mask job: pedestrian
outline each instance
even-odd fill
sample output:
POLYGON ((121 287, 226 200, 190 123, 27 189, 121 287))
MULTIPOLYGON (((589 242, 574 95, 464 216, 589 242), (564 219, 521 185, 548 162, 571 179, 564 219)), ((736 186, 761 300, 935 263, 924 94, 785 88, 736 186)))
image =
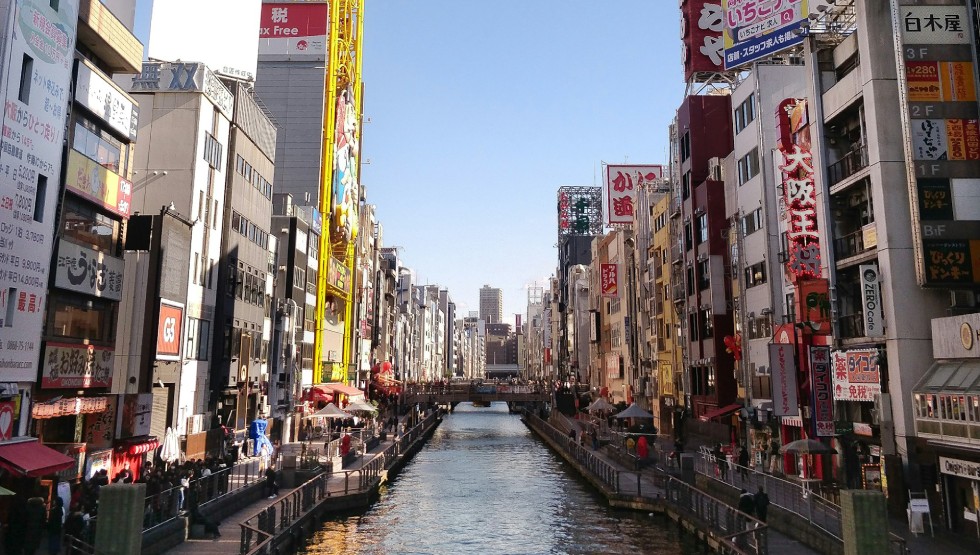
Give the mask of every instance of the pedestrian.
POLYGON ((48 550, 49 555, 60 555, 61 551, 63 522, 65 518, 64 501, 56 495, 53 499, 53 504, 48 516, 47 528, 48 550))
POLYGON ((759 486, 758 491, 754 496, 754 506, 757 517, 760 521, 765 522, 767 521, 767 512, 770 501, 768 495, 764 492, 763 486, 759 486))
POLYGON ((755 509, 755 503, 753 495, 743 488, 741 492, 738 504, 738 510, 749 516, 753 516, 755 509))
POLYGON ((266 483, 266 493, 270 494, 267 498, 272 499, 278 496, 278 484, 276 472, 272 466, 269 466, 265 471, 266 483))
POLYGON ((743 479, 746 479, 748 475, 749 455, 749 451, 747 447, 742 447, 739 452, 738 459, 739 471, 743 479))
POLYGON ((718 443, 713 452, 717 467, 719 476, 722 481, 727 481, 727 474, 728 466, 726 456, 722 449, 722 445, 718 443))
POLYGON ((24 552, 30 555, 34 555, 37 551, 41 543, 46 527, 46 510, 44 501, 40 494, 28 499, 26 508, 25 521, 24 546, 24 552))
POLYGON ((779 449, 778 445, 775 440, 770 443, 769 448, 769 458, 770 474, 774 475, 777 473, 779 464, 779 449))

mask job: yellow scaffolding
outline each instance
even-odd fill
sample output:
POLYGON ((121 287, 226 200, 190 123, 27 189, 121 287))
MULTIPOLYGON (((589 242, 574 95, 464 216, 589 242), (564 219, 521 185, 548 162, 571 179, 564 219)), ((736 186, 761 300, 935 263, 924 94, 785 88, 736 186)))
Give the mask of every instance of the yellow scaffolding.
MULTIPOLYGON (((323 346, 323 325, 328 287, 330 262, 336 252, 353 279, 355 260, 355 238, 334 233, 334 204, 338 204, 332 196, 336 145, 337 107, 339 95, 348 88, 353 94, 355 116, 359 124, 362 118, 362 45, 364 0, 334 0, 330 7, 328 62, 325 77, 324 120, 321 165, 320 210, 324 223, 320 239, 315 315, 316 329, 314 341, 314 383, 324 383, 323 346)), ((339 298, 344 304, 344 339, 340 368, 331 368, 330 381, 347 382, 347 369, 352 357, 354 328, 352 324, 354 297, 352 286, 353 280, 349 278, 347 286, 350 290, 345 298, 339 298)), ((361 156, 358 147, 355 164, 358 181, 361 156)), ((361 142, 359 130, 356 141, 361 142)), ((354 199, 354 204, 359 205, 359 199, 354 199)), ((354 218, 360 217, 355 211, 354 218)))

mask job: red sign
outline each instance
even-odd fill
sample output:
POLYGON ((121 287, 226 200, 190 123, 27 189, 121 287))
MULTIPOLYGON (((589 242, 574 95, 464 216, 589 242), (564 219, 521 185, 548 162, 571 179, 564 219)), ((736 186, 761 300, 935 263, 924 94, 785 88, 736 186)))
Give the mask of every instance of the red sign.
POLYGON ((158 323, 156 358, 162 360, 179 360, 180 353, 183 317, 183 307, 166 301, 161 301, 158 323))
POLYGON ((782 162, 779 168, 782 174, 781 185, 787 212, 788 259, 787 268, 796 278, 819 277, 820 273, 819 239, 817 227, 817 208, 814 175, 808 129, 805 124, 806 118, 806 100, 787 99, 782 102, 777 110, 777 127, 780 137, 779 146, 782 162))
POLYGON ((831 306, 829 294, 829 284, 827 279, 818 278, 816 279, 806 279, 798 281, 795 293, 796 312, 799 316, 799 322, 808 322, 815 335, 831 335, 831 306))
POLYGON ((321 56, 325 55, 328 30, 328 3, 293 4, 281 3, 262 3, 259 36, 259 55, 321 56))
POLYGON ((13 430, 13 424, 15 420, 14 413, 15 403, 11 401, 6 402, 0 402, 0 441, 5 441, 12 438, 13 430))
POLYGON ((600 264, 600 288, 602 297, 611 298, 619 298, 619 283, 618 264, 600 264))
POLYGON ((712 74, 724 71, 723 37, 724 23, 724 13, 720 0, 713 1, 697 0, 681 0, 681 34, 682 42, 681 49, 686 81, 690 81, 693 75, 696 81, 705 80, 697 74, 712 74))

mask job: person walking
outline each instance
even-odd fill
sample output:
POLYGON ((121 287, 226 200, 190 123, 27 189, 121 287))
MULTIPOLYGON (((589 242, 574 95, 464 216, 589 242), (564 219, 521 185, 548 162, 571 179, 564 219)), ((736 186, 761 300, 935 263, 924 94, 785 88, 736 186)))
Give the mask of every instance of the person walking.
POLYGON ((753 495, 743 488, 741 492, 738 504, 738 510, 750 516, 754 516, 755 510, 755 503, 753 495))
POLYGON ((266 481, 265 485, 266 489, 266 493, 269 493, 268 498, 272 499, 278 496, 278 487, 277 474, 274 468, 270 465, 265 471, 265 475, 266 481))
POLYGON ((35 555, 40 546, 46 527, 46 510, 44 500, 39 494, 28 499, 26 507, 24 541, 24 553, 31 555, 35 555))
POLYGON ((754 496, 754 506, 756 513, 758 519, 763 522, 767 522, 767 513, 770 502, 768 495, 765 492, 762 486, 759 486, 757 493, 754 496))
POLYGON ((48 516, 47 529, 47 546, 49 555, 61 555, 63 523, 65 518, 64 501, 59 497, 55 496, 53 499, 53 504, 48 516))
POLYGON ((744 480, 748 475, 749 455, 749 451, 747 447, 741 447, 739 453, 738 458, 739 472, 744 480))

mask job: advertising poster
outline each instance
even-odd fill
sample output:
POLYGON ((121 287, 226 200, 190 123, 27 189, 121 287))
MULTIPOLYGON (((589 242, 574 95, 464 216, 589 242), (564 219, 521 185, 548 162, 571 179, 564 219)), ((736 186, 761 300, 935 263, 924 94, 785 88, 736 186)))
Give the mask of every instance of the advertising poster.
POLYGON ((349 88, 338 94, 335 122, 335 138, 332 198, 336 230, 341 232, 346 240, 350 241, 356 238, 358 230, 360 191, 358 173, 359 145, 359 123, 353 93, 349 88))
POLYGON ((641 187, 656 185, 663 178, 663 168, 659 165, 606 165, 606 206, 607 224, 611 226, 631 227, 634 222, 634 210, 637 192, 641 187))
POLYGON ((880 378, 878 363, 878 353, 875 349, 863 350, 833 351, 832 355, 834 399, 842 401, 873 402, 876 396, 881 394, 880 378))
POLYGON ((48 276, 53 246, 54 220, 58 197, 65 123, 68 105, 79 0, 60 0, 55 11, 47 0, 15 0, 6 3, 12 22, 3 65, 6 102, 2 114, 3 147, 0 151, 0 325, 3 340, 0 344, 0 373, 4 380, 34 382, 37 378, 48 276))
POLYGON ((118 396, 112 395, 107 397, 108 406, 106 410, 94 413, 85 414, 85 425, 84 440, 90 449, 98 450, 111 448, 115 438, 116 418, 116 411, 118 396))
POLYGON ((67 344, 48 342, 45 347, 45 353, 43 361, 41 388, 99 388, 111 386, 113 367, 114 352, 113 348, 81 344, 67 344))
POLYGON ((61 240, 59 244, 55 273, 55 285, 59 288, 84 294, 119 301, 122 297, 122 285, 124 260, 106 255, 102 252, 61 240))
POLYGON ((146 435, 150 434, 150 426, 153 403, 153 393, 142 393, 140 394, 127 394, 122 396, 122 405, 119 410, 120 416, 117 420, 117 437, 121 439, 146 435))
POLYGON ((132 198, 132 183, 78 152, 70 149, 68 159, 68 165, 66 173, 66 186, 74 192, 125 218, 129 217, 132 198))
POLYGON ((799 407, 794 350, 794 346, 789 344, 778 344, 774 343, 768 345, 773 399, 773 416, 794 416, 799 415, 799 407))
POLYGON ((722 2, 725 18, 723 40, 726 69, 732 69, 765 58, 803 42, 805 34, 793 32, 801 28, 801 22, 809 16, 808 0, 794 0, 774 2, 770 0, 726 0, 722 2))
POLYGON ((120 133, 135 141, 138 127, 138 110, 136 105, 128 96, 121 92, 105 77, 92 69, 83 61, 79 61, 77 74, 75 99, 120 133))
POLYGON ((948 158, 948 142, 946 121, 938 119, 911 119, 913 153, 915 160, 944 160, 948 158))
POLYGON ((308 3, 262 3, 260 20, 258 54, 262 56, 269 55, 293 58, 315 57, 324 58, 327 53, 328 25, 328 4, 324 2, 310 2, 308 3))

